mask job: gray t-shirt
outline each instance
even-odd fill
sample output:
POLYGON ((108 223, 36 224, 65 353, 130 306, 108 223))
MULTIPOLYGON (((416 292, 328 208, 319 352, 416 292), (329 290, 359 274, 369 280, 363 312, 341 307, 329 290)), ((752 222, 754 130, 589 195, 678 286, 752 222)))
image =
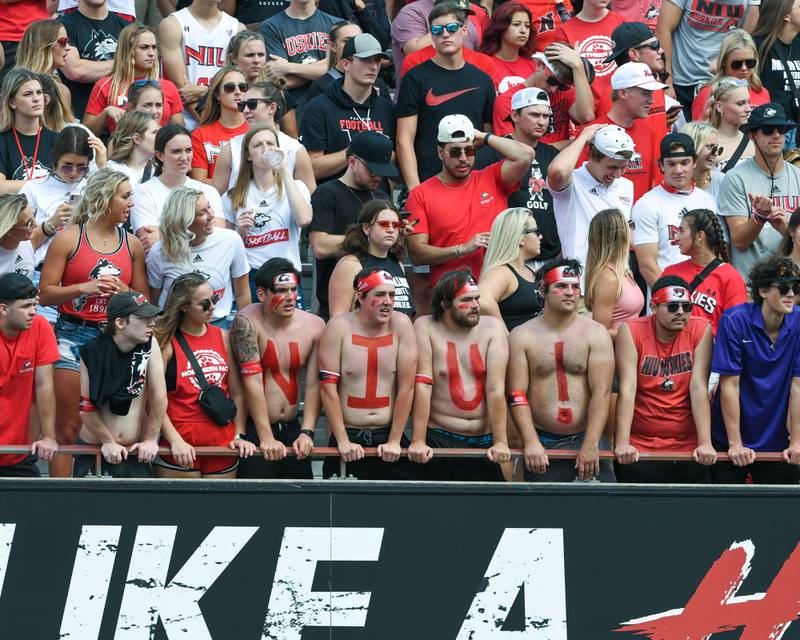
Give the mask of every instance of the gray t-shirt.
MULTIPOLYGON (((758 166, 753 158, 737 163, 735 168, 726 174, 720 190, 718 199, 719 215, 727 218, 736 216, 747 217, 751 216, 751 204, 747 192, 757 195, 767 195, 771 193, 774 206, 792 211, 800 205, 800 169, 784 162, 784 168, 771 180, 770 175, 758 166)), ((747 279, 750 270, 756 262, 774 253, 781 243, 783 236, 767 222, 749 248, 741 252, 732 245, 730 250, 731 264, 747 279)))
POLYGON ((693 86, 709 80, 712 76, 708 68, 711 61, 716 58, 722 41, 731 29, 742 28, 749 0, 668 0, 684 11, 677 29, 672 35, 672 67, 673 81, 676 85, 693 86))

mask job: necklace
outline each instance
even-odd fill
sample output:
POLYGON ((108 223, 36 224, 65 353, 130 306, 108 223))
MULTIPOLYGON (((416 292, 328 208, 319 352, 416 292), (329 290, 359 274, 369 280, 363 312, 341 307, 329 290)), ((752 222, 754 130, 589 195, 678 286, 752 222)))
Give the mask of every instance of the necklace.
MULTIPOLYGON (((340 181, 348 190, 352 195, 358 202, 360 207, 364 202, 353 189, 342 180, 340 178, 340 181)), ((375 198, 374 192, 370 191, 369 190, 370 200, 374 200, 375 198)))
POLYGON ((16 129, 12 127, 12 130, 20 156, 24 169, 27 180, 31 180, 35 171, 37 160, 40 141, 40 137, 42 128, 40 126, 37 132, 35 147, 31 166, 29 167, 16 129))

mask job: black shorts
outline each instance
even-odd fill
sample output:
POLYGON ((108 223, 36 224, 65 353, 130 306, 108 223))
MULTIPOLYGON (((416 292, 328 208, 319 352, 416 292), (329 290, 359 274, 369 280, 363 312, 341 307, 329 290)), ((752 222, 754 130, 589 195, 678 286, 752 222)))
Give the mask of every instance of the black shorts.
MULTIPOLYGON (((114 478, 154 478, 154 474, 151 463, 140 463, 136 454, 131 454, 128 458, 117 464, 108 463, 103 457, 101 471, 103 475, 108 475, 114 478)), ((96 457, 93 453, 88 455, 75 455, 73 462, 73 477, 78 478, 85 477, 88 473, 96 474, 96 457)), ((90 444, 78 439, 77 444, 83 445, 90 444)))
MULTIPOLYGON (((240 458, 237 477, 241 479, 313 479, 311 459, 298 460, 292 455, 278 461, 265 460, 261 452, 259 450, 249 458, 240 458)), ((291 448, 299 434, 301 426, 296 416, 293 420, 286 422, 277 422, 271 424, 272 433, 276 439, 284 444, 287 448, 291 448)), ((248 416, 246 437, 258 447, 259 441, 254 422, 248 416)))
POLYGON ((40 472, 37 465, 38 460, 38 456, 31 454, 16 464, 0 466, 0 478, 19 477, 40 477, 40 472))
MULTIPOLYGON (((728 461, 719 461, 709 468, 712 484, 741 484, 746 483, 748 475, 751 476, 753 484, 780 484, 797 485, 800 481, 800 466, 781 461, 769 462, 761 462, 757 461, 752 464, 743 467, 739 467, 728 461)), ((711 440, 715 450, 719 452, 728 452, 728 446, 716 440, 711 440)))
POLYGON ((615 462, 614 468, 617 481, 621 483, 636 483, 659 484, 677 483, 686 484, 706 484, 710 483, 709 467, 702 465, 692 460, 677 461, 641 460, 638 462, 626 465, 622 465, 615 462))
MULTIPOLYGON (((435 456, 432 460, 424 465, 425 473, 425 479, 433 481, 446 481, 503 482, 504 478, 500 465, 489 460, 485 457, 475 458, 452 458, 435 456)), ((493 437, 491 433, 479 436, 467 436, 439 428, 429 427, 427 431, 426 442, 432 448, 470 448, 488 450, 493 444, 493 437)))
MULTIPOLYGON (((421 472, 418 465, 403 457, 393 463, 387 463, 376 457, 371 457, 346 464, 346 474, 359 479, 372 480, 421 480, 421 472)), ((345 428, 350 441, 363 447, 376 447, 387 442, 390 434, 390 427, 373 429, 345 428)), ((327 479, 340 474, 340 460, 336 457, 330 457, 325 460, 323 467, 323 477, 327 479)), ((410 445, 408 438, 404 434, 401 439, 401 447, 406 448, 410 445)), ((328 445, 335 448, 337 443, 335 438, 332 434, 328 445)))

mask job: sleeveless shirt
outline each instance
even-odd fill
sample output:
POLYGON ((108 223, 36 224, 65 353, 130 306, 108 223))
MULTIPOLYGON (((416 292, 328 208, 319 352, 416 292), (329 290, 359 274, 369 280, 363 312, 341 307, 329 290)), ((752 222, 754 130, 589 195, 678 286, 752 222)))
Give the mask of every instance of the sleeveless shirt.
POLYGON ((521 277, 509 264, 505 265, 517 279, 518 285, 515 291, 509 296, 498 302, 498 307, 506 326, 509 331, 543 312, 543 301, 536 284, 528 281, 521 277))

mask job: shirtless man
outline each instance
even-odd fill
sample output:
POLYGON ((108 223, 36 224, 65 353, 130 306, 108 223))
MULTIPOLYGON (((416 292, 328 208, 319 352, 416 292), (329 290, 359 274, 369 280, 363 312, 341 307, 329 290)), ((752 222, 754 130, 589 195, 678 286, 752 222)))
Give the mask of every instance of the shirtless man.
POLYGON ((254 275, 259 303, 249 305, 238 313, 231 327, 231 340, 239 363, 248 410, 247 437, 260 448, 263 457, 256 456, 240 461, 238 478, 259 478, 312 479, 310 454, 313 448, 315 427, 321 411, 318 378, 318 355, 319 339, 326 323, 319 317, 297 308, 300 274, 288 259, 272 258, 263 264, 254 275), (304 366, 306 380, 302 426, 298 418, 300 399, 300 374, 304 366), (286 446, 293 449, 295 457, 286 457, 286 446))
POLYGON ((599 461, 599 448, 609 448, 602 436, 608 413, 611 380, 614 372, 614 357, 612 343, 607 331, 602 325, 576 312, 581 293, 580 287, 581 265, 577 260, 560 259, 546 263, 540 268, 541 290, 545 302, 543 314, 515 328, 509 336, 510 361, 508 402, 515 422, 523 439, 527 481, 575 481, 576 472, 579 480, 590 480, 598 476, 601 481, 613 482, 615 478, 610 460, 599 461), (578 449, 579 453, 574 463, 570 460, 548 460, 547 449, 578 449))
MULTIPOLYGON (((103 334, 86 343, 80 350, 80 414, 82 422, 78 443, 100 445, 103 458, 102 471, 114 477, 153 477, 151 464, 158 452, 157 438, 167 409, 166 381, 160 349, 152 347, 152 334, 159 308, 149 303, 144 295, 131 291, 112 295, 107 308, 107 324, 103 334)), ((73 477, 82 477, 96 468, 95 455, 74 457, 73 477)))
MULTIPOLYGON (((347 473, 362 479, 415 479, 416 471, 407 460, 398 462, 402 447, 409 445, 403 433, 411 410, 417 362, 417 346, 412 324, 407 315, 394 311, 395 284, 391 274, 374 268, 361 269, 354 279, 354 287, 356 292, 355 311, 334 316, 322 333, 319 356, 322 403, 331 432, 330 446, 337 446, 343 460, 347 463, 347 473), (376 446, 380 459, 364 459, 364 447, 376 446)), ((339 460, 327 458, 322 472, 326 478, 338 474, 339 460)))
POLYGON ((506 430, 505 377, 508 360, 508 345, 504 323, 491 316, 480 316, 479 287, 468 269, 446 272, 434 288, 432 296, 432 315, 419 317, 414 323, 419 353, 413 409, 413 432, 408 458, 417 463, 428 463, 433 454, 432 448, 474 448, 487 449, 486 458, 459 459, 440 457, 427 465, 427 480, 502 481, 503 477, 499 464, 510 460, 506 430))

